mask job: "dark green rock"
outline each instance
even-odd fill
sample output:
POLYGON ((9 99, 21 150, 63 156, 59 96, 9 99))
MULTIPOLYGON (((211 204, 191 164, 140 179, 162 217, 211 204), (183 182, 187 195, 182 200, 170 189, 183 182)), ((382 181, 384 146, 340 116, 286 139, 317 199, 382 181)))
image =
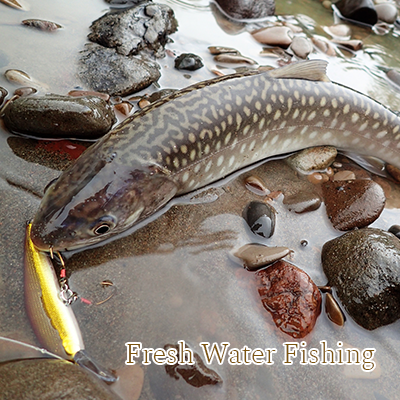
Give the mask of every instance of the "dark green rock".
POLYGON ((101 137, 109 131, 116 120, 113 108, 101 98, 95 96, 79 97, 62 96, 53 94, 42 96, 33 96, 21 97, 13 101, 7 108, 5 112, 4 119, 5 125, 11 132, 43 138, 62 138, 95 139, 101 137))
POLYGON ((39 399, 54 400, 62 399, 65 400, 74 400, 78 399, 83 400, 116 400, 120 399, 108 386, 80 367, 67 361, 44 359, 28 359, 14 362, 5 363, 0 365, 0 398, 3 400, 35 400, 39 399))
POLYGON ((365 228, 349 232, 324 244, 322 251, 322 265, 330 285, 336 287, 337 295, 352 318, 361 326, 370 330, 392 323, 400 317, 400 240, 390 233, 377 229, 365 228))

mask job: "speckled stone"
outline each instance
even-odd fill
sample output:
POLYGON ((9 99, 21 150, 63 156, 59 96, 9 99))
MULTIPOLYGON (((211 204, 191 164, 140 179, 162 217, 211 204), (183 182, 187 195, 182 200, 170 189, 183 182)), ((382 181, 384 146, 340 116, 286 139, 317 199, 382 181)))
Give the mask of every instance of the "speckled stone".
POLYGON ((370 330, 392 323, 400 317, 400 299, 398 295, 400 288, 400 240, 392 234, 378 229, 366 228, 349 232, 324 244, 322 251, 322 265, 330 285, 336 287, 338 297, 354 320, 363 327, 370 330))

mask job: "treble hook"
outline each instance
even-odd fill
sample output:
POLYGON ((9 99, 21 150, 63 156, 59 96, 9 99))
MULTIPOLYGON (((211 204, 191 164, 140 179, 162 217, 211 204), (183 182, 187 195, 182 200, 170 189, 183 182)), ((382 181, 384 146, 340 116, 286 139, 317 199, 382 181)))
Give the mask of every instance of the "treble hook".
MULTIPOLYGON (((58 255, 62 268, 65 268, 65 263, 60 253, 61 252, 56 251, 57 256, 58 255)), ((53 253, 52 249, 51 252, 52 253, 53 253)))

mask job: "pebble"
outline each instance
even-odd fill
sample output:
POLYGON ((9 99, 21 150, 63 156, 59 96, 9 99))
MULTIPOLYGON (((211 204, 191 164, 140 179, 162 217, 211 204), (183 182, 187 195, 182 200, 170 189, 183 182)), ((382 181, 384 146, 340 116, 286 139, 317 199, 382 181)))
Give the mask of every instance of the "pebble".
POLYGON ((8 81, 14 83, 26 86, 34 87, 41 90, 46 90, 48 89, 47 85, 44 84, 36 80, 30 76, 30 75, 23 71, 15 69, 8 69, 10 70, 6 70, 4 74, 8 81))
POLYGON ((243 217, 247 223, 253 233, 262 237, 266 238, 270 238, 273 234, 275 229, 276 219, 275 215, 275 211, 269 204, 262 202, 256 201, 252 201, 247 205, 243 211, 243 217))
POLYGON ((237 35, 245 31, 246 31, 246 24, 240 21, 232 19, 214 2, 209 2, 209 6, 216 21, 219 27, 226 33, 230 35, 237 35))
POLYGON ((345 317, 337 302, 330 292, 326 292, 325 295, 325 311, 329 319, 334 323, 339 326, 343 326, 345 322, 345 317))
POLYGON ((204 65, 202 61, 201 57, 192 53, 183 53, 177 57, 174 61, 174 65, 176 69, 193 71, 202 68, 204 65))
POLYGON ((248 57, 246 57, 240 54, 239 54, 226 53, 214 56, 214 61, 218 62, 227 63, 244 63, 252 65, 254 65, 258 63, 254 60, 248 57))
POLYGON ((374 4, 372 0, 341 0, 337 2, 336 1, 335 5, 342 15, 342 16, 351 20, 358 21, 372 26, 376 24, 378 20, 377 12, 376 12, 374 4))
POLYGON ((311 41, 307 38, 299 36, 295 36, 297 37, 294 37, 290 47, 293 52, 297 57, 302 59, 306 59, 308 56, 313 50, 313 46, 311 41))
POLYGON ((322 251, 322 266, 330 284, 336 287, 337 295, 343 305, 353 319, 365 329, 372 330, 396 321, 400 316, 400 299, 398 295, 400 288, 400 240, 390 233, 379 229, 365 228, 349 232, 324 244, 322 251))
POLYGON ((400 169, 396 167, 395 166, 390 164, 386 164, 386 170, 392 178, 396 180, 398 182, 400 182, 400 169))
POLYGON ((78 75, 82 82, 93 90, 106 93, 110 95, 116 95, 125 96, 139 91, 149 86, 160 78, 159 64, 148 61, 144 61, 140 58, 133 56, 124 56, 118 53, 113 49, 103 47, 94 43, 87 43, 84 50, 81 53, 78 69, 78 75))
POLYGON ((327 215, 335 229, 343 231, 364 227, 375 221, 379 216, 383 210, 386 200, 384 192, 381 186, 372 180, 363 180, 340 181, 331 181, 322 185, 324 201, 325 201, 327 215))
POLYGON ((125 116, 127 116, 131 113, 133 106, 132 104, 126 101, 124 101, 120 103, 114 105, 114 108, 119 112, 125 116))
POLYGON ((273 263, 285 257, 290 254, 290 249, 286 247, 269 247, 264 245, 258 244, 246 244, 233 252, 233 255, 243 261, 243 266, 250 271, 254 271, 273 263))
POLYGON ((302 173, 308 173, 314 170, 321 170, 325 169, 331 165, 334 161, 337 155, 337 148, 330 146, 319 146, 302 150, 287 158, 286 160, 292 168, 302 173))
POLYGON ((63 28, 61 25, 51 21, 36 19, 27 19, 22 21, 22 24, 31 27, 46 31, 55 31, 58 29, 63 28))
POLYGON ((153 103, 159 100, 176 92, 178 91, 175 89, 171 89, 165 88, 167 89, 162 89, 156 92, 155 92, 145 98, 151 103, 153 103))
POLYGON ((142 109, 150 105, 152 103, 146 98, 141 99, 138 103, 138 106, 142 109))
POLYGON ((389 228, 388 232, 389 232, 396 236, 396 237, 400 239, 400 225, 393 225, 389 228))
POLYGON ((332 2, 329 0, 324 0, 322 3, 323 7, 327 9, 331 9, 332 5, 332 2))
POLYGON ((293 34, 290 28, 282 26, 276 26, 274 27, 269 27, 260 29, 251 33, 254 39, 263 44, 271 46, 279 46, 285 48, 289 47, 292 42, 293 38, 293 34))
POLYGON ((240 52, 234 48, 222 46, 209 46, 208 48, 209 52, 213 55, 217 55, 229 53, 230 54, 240 54, 240 52))
POLYGON ((8 94, 8 92, 5 88, 1 87, 0 88, 0 107, 3 104, 4 100, 8 94))
POLYGON ((20 4, 18 1, 14 0, 0 0, 2 3, 7 5, 13 8, 19 9, 20 10, 27 11, 30 9, 20 4))
POLYGON ((334 174, 333 179, 333 181, 342 181, 355 180, 356 178, 356 177, 353 171, 343 170, 334 174))
POLYGON ((30 95, 36 93, 37 93, 37 89, 30 87, 20 87, 14 91, 14 95, 19 96, 21 97, 30 95))
POLYGON ((274 15, 275 11, 275 0, 215 0, 219 7, 230 17, 234 19, 244 20, 245 19, 256 19, 274 15))
POLYGON ((173 11, 169 6, 160 4, 145 3, 117 12, 111 11, 93 22, 90 28, 91 32, 88 36, 89 40, 109 48, 115 48, 118 53, 126 56, 136 54, 146 49, 159 58, 165 56, 165 51, 164 46, 168 42, 170 34, 176 32, 178 24, 173 11))
POLYGON ((121 399, 111 389, 92 374, 77 365, 67 361, 42 358, 44 359, 26 359, 5 363, 0 366, 0 399, 72 399, 91 400, 95 399, 110 400, 116 400, 121 399))
MULTIPOLYGON (((170 376, 178 380, 180 375, 189 385, 196 387, 201 387, 207 385, 211 385, 222 384, 223 382, 222 378, 216 372, 205 365, 198 353, 193 351, 193 358, 194 364, 181 365, 177 362, 172 365, 165 364, 166 373, 170 376)), ((182 358, 180 351, 180 345, 168 344, 164 346, 164 350, 172 349, 176 349, 178 359, 182 358)), ((186 344, 184 348, 189 348, 186 344)))
POLYGON ((387 2, 389 3, 383 3, 375 5, 375 9, 377 13, 378 17, 379 20, 389 24, 393 24, 396 21, 398 14, 397 8, 395 4, 391 3, 387 2))
POLYGON ((106 101, 107 101, 110 99, 110 95, 109 95, 106 93, 97 92, 93 91, 79 90, 72 90, 68 92, 69 97, 70 96, 77 97, 92 96, 96 96, 101 98, 106 101))
POLYGON ((276 263, 267 268, 257 272, 256 276, 260 279, 260 287, 258 291, 265 309, 271 313, 277 327, 283 332, 295 338, 303 338, 312 331, 314 327, 321 310, 321 295, 318 288, 307 274, 296 266, 285 261, 277 261, 276 263))
POLYGON ((329 181, 329 178, 327 174, 323 174, 318 172, 314 172, 314 173, 307 175, 307 178, 311 183, 316 184, 321 184, 326 182, 329 181))
POLYGON ((338 38, 346 39, 350 39, 351 35, 351 29, 349 25, 343 24, 335 24, 337 25, 332 25, 328 27, 324 28, 324 29, 330 36, 338 38))
POLYGON ((318 194, 314 192, 304 191, 300 191, 292 195, 285 195, 283 202, 283 204, 287 207, 289 211, 294 212, 298 214, 317 210, 320 206, 322 201, 318 194))
POLYGON ((98 97, 92 96, 76 98, 74 97, 51 94, 52 95, 21 97, 15 100, 5 109, 4 122, 6 126, 11 132, 44 138, 67 138, 94 139, 102 136, 108 132, 116 121, 115 115, 111 106, 102 99, 98 97))
POLYGON ((342 40, 334 39, 331 41, 341 46, 345 47, 354 51, 357 51, 363 48, 363 42, 360 40, 342 40))
POLYGON ((336 56, 336 52, 335 48, 330 42, 313 37, 312 39, 311 39, 313 43, 320 51, 329 56, 336 56))
POLYGON ((257 176, 251 176, 245 177, 244 183, 246 188, 252 192, 258 195, 263 196, 267 196, 270 192, 270 191, 266 186, 262 179, 257 176))

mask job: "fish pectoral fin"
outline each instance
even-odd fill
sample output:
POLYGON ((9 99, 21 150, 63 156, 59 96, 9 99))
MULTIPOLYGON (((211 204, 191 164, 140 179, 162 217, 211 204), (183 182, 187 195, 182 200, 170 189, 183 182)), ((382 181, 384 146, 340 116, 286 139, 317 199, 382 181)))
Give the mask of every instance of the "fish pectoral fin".
POLYGON ((289 79, 302 79, 314 81, 319 81, 330 82, 330 81, 326 74, 326 70, 328 62, 321 60, 309 60, 307 61, 303 61, 296 63, 290 64, 280 68, 275 69, 267 73, 273 78, 282 79, 282 78, 289 79))
POLYGON ((100 379, 106 383, 111 384, 117 381, 118 377, 110 370, 102 366, 90 357, 84 350, 80 350, 74 355, 73 359, 75 363, 94 374, 100 379))

